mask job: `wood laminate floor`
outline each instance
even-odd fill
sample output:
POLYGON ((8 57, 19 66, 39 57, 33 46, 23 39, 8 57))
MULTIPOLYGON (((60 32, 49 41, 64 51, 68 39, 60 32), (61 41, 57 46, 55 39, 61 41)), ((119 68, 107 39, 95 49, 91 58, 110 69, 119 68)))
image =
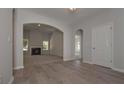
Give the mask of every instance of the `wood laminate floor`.
POLYGON ((78 60, 79 61, 73 61, 65 62, 58 60, 59 61, 43 64, 39 63, 41 62, 36 62, 32 61, 28 62, 25 63, 25 67, 24 69, 15 71, 14 74, 15 79, 13 83, 16 84, 113 84, 111 83, 117 84, 124 83, 124 73, 122 73, 114 71, 111 69, 104 67, 101 66, 84 63, 78 60))

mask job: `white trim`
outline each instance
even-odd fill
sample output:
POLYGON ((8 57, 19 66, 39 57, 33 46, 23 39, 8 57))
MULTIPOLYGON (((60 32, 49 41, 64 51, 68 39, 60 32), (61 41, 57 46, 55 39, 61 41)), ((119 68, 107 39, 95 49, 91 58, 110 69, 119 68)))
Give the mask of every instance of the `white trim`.
POLYGON ((115 67, 114 66, 114 27, 113 23, 114 22, 110 23, 112 27, 112 34, 110 35, 112 35, 111 39, 112 37, 112 41, 111 44, 112 42, 111 54, 112 52, 111 57, 112 59, 111 68, 115 67))
POLYGON ((15 67, 14 70, 24 69, 23 68, 25 67, 23 66, 17 66, 19 67, 15 67))
POLYGON ((69 58, 71 59, 62 59, 65 61, 71 61, 76 59, 73 58, 69 58))
POLYGON ((9 80, 8 84, 12 84, 14 80, 14 76, 11 76, 10 80, 9 80))
POLYGON ((83 61, 83 63, 86 63, 93 64, 92 61, 83 61))
POLYGON ((113 67, 112 69, 116 71, 124 73, 124 69, 120 69, 113 67))

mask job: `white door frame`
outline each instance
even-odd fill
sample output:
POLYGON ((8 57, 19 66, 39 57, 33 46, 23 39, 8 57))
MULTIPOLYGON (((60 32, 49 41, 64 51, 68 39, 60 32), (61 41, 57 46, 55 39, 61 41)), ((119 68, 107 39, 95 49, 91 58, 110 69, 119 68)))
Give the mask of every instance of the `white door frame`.
MULTIPOLYGON (((114 34, 113 36, 114 33, 112 32, 114 31, 113 22, 109 23, 103 24, 102 25, 98 25, 95 27, 105 26, 106 25, 110 25, 111 27, 111 62, 112 60, 110 68, 113 68, 114 61, 113 58, 114 54, 113 56, 114 52, 113 54, 113 48, 114 42, 113 41, 114 37, 113 39, 114 34)), ((92 62, 93 60, 93 52, 92 54, 92 62)), ((93 45, 93 40, 92 43, 93 45)), ((91 49, 92 51, 92 46, 91 49)), ((94 64, 93 62, 92 64, 94 64)))
POLYGON ((83 51, 82 53, 83 49, 83 33, 84 33, 83 29, 78 29, 74 34, 74 59, 81 59, 82 61, 83 57, 83 51), (76 35, 79 30, 81 33, 81 38, 79 39, 81 39, 80 43, 81 43, 80 47, 80 51, 81 53, 80 58, 77 58, 75 55, 75 35, 76 35))

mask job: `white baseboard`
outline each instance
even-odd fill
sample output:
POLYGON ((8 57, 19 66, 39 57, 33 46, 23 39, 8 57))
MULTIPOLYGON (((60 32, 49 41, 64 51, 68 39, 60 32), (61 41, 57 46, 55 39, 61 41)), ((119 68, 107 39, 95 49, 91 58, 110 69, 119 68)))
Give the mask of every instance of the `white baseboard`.
POLYGON ((120 69, 113 67, 112 68, 113 70, 124 73, 124 69, 120 69))
POLYGON ((84 63, 93 64, 92 61, 83 61, 84 63))
POLYGON ((23 66, 17 66, 19 67, 14 67, 14 71, 15 70, 23 69, 25 67, 23 66))
POLYGON ((14 80, 14 76, 12 76, 9 81, 8 84, 12 84, 14 80))
POLYGON ((72 58, 70 59, 62 59, 65 61, 71 61, 76 59, 72 58))
MULTIPOLYGON (((124 69, 120 69, 113 67, 111 67, 113 70, 124 73, 124 69)), ((85 63, 93 64, 92 61, 82 61, 85 63)))

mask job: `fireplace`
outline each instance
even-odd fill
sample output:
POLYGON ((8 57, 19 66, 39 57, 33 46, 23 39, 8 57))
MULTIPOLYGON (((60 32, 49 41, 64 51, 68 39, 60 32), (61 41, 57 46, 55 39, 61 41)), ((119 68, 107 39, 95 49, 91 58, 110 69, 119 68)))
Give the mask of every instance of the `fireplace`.
POLYGON ((41 48, 37 47, 33 48, 31 48, 31 55, 41 55, 41 48))

